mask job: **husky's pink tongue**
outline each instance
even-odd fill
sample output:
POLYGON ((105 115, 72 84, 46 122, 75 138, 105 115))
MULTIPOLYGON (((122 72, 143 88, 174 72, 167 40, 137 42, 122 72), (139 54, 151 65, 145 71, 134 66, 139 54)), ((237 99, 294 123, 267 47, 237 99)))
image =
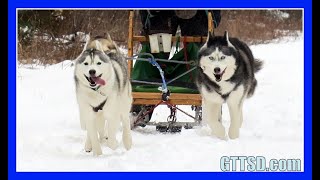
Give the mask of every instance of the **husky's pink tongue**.
POLYGON ((96 83, 101 85, 105 85, 105 81, 99 77, 91 77, 92 80, 96 83))

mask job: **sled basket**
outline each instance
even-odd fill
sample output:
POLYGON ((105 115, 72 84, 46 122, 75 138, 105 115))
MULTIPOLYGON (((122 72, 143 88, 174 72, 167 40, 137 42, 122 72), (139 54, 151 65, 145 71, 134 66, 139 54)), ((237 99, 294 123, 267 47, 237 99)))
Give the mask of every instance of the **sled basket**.
MULTIPOLYGON (((161 83, 161 78, 158 69, 148 62, 136 61, 133 68, 133 61, 128 61, 128 71, 132 80, 133 94, 133 104, 157 104, 162 97, 162 92, 158 89, 160 85, 152 85, 139 82, 154 82, 161 83)), ((170 92, 169 102, 176 105, 201 105, 201 97, 194 83, 196 68, 194 70, 167 85, 170 92)), ((172 36, 171 40, 173 44, 179 41, 187 44, 186 50, 181 50, 173 55, 171 60, 182 61, 186 61, 185 56, 187 53, 187 59, 190 60, 196 61, 199 47, 196 43, 202 43, 206 41, 207 37, 205 36, 188 36, 178 37, 172 36)), ((151 53, 151 49, 149 41, 150 40, 149 36, 138 36, 134 35, 134 11, 129 11, 129 16, 128 50, 128 57, 133 57, 133 46, 135 42, 141 43, 142 47, 140 53, 151 53)), ((196 64, 191 65, 181 64, 175 64, 168 62, 160 63, 160 67, 164 69, 165 79, 169 81, 196 66, 196 64)), ((212 17, 211 13, 208 13, 208 30, 212 32, 213 30, 212 17)), ((155 58, 163 58, 163 53, 153 53, 155 58)), ((138 58, 148 58, 143 55, 138 58)))
MULTIPOLYGON (((201 97, 194 82, 197 71, 197 54, 201 44, 206 41, 207 36, 169 36, 162 34, 148 35, 140 36, 134 35, 134 11, 129 11, 129 18, 128 45, 128 58, 132 58, 128 62, 128 70, 132 86, 133 106, 132 113, 135 118, 132 127, 151 125, 155 125, 157 130, 161 132, 180 132, 182 127, 189 129, 200 124, 202 118, 201 97), (168 117, 167 122, 163 123, 155 123, 149 122, 154 108, 162 104, 167 105, 171 113, 168 117), (182 50, 175 52, 172 57, 168 59, 163 52, 168 52, 168 47, 163 45, 166 42, 177 44, 182 41, 184 46, 182 50), (177 109, 195 120, 195 122, 176 122, 176 113, 177 109), (196 116, 192 116, 179 108, 175 105, 190 105, 196 116), (137 55, 133 55, 133 51, 134 43, 140 43, 142 48, 137 55), (133 67, 133 60, 136 61, 133 67)), ((208 31, 213 32, 212 14, 208 12, 208 31)))

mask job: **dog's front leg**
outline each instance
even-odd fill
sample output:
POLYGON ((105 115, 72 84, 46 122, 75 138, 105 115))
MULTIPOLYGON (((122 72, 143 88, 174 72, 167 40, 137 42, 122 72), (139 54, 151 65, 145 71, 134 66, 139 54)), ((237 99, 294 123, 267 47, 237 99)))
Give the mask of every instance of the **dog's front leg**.
POLYGON ((128 150, 131 148, 132 144, 131 128, 129 116, 128 117, 129 112, 127 113, 122 114, 121 120, 122 120, 123 133, 122 137, 124 145, 127 151, 128 150))
POLYGON ((203 99, 203 111, 204 117, 210 127, 212 131, 212 134, 216 136, 221 139, 225 139, 226 135, 225 134, 225 129, 220 121, 221 121, 221 108, 222 104, 218 103, 216 103, 203 99))
POLYGON ((120 116, 118 112, 108 113, 108 111, 105 115, 105 116, 107 120, 106 127, 107 125, 107 131, 108 137, 107 142, 107 146, 113 150, 115 150, 118 146, 118 142, 116 138, 116 133, 118 132, 120 123, 120 116))
POLYGON ((92 151, 92 146, 90 138, 90 135, 88 131, 87 130, 87 135, 85 145, 85 151, 89 153, 90 152, 92 151))
POLYGON ((229 135, 230 139, 234 139, 239 137, 239 131, 241 123, 241 114, 242 114, 240 109, 240 105, 236 103, 230 102, 228 104, 230 115, 231 122, 228 135, 229 135))
MULTIPOLYGON (((86 130, 87 129, 86 126, 86 121, 87 121, 89 117, 87 117, 87 111, 85 110, 89 109, 90 111, 90 108, 87 103, 84 102, 80 97, 81 96, 77 96, 79 108, 80 122, 81 128, 82 130, 86 130)), ((87 135, 85 143, 85 151, 87 152, 91 152, 92 150, 92 145, 91 143, 89 131, 85 131, 87 132, 87 135)))
POLYGON ((243 102, 244 104, 243 99, 240 104, 240 126, 239 126, 241 129, 243 122, 243 102))
POLYGON ((239 137, 239 133, 242 121, 242 111, 243 97, 244 99, 243 92, 243 87, 239 85, 238 89, 230 94, 228 100, 227 98, 227 102, 230 114, 230 119, 231 121, 228 134, 230 139, 235 139, 239 137))
POLYGON ((80 95, 77 95, 77 97, 79 108, 80 122, 81 128, 82 130, 86 130, 86 118, 85 120, 86 116, 85 118, 86 111, 84 111, 86 107, 87 109, 88 107, 87 103, 85 103, 85 102, 81 100, 80 95))
POLYGON ((106 137, 105 130, 105 120, 103 114, 103 112, 99 111, 95 114, 97 114, 96 119, 96 126, 99 136, 100 141, 101 143, 106 141, 107 135, 106 137))
POLYGON ((101 155, 102 153, 102 151, 100 143, 98 136, 96 125, 96 120, 95 113, 92 109, 92 112, 88 111, 87 112, 85 115, 86 121, 87 137, 88 135, 87 139, 86 146, 91 147, 89 146, 91 143, 92 147, 92 150, 94 155, 101 155))

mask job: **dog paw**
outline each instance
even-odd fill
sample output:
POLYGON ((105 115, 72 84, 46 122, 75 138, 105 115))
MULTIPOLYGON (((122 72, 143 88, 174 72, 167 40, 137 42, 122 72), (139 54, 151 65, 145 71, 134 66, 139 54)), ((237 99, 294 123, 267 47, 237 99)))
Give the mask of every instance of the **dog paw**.
POLYGON ((218 126, 215 128, 214 129, 212 132, 212 136, 213 135, 219 138, 220 139, 225 140, 226 139, 225 128, 221 125, 222 126, 218 126))
POLYGON ((96 149, 98 150, 93 150, 93 155, 99 156, 97 155, 102 155, 102 149, 100 148, 96 149))
POLYGON ((229 133, 228 134, 230 139, 234 139, 239 138, 239 128, 230 127, 229 129, 229 133))
POLYGON ((92 147, 91 143, 87 142, 85 144, 85 151, 88 152, 88 153, 92 151, 92 147))
POLYGON ((114 150, 118 147, 118 143, 117 140, 112 140, 108 139, 107 142, 107 146, 113 150, 114 150))

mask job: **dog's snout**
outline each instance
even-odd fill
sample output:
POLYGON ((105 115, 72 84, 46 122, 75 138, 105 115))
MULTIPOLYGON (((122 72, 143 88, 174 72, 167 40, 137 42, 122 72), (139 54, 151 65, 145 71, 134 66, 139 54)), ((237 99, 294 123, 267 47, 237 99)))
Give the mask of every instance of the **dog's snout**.
POLYGON ((221 68, 218 67, 214 68, 214 73, 220 73, 220 69, 221 68))
POLYGON ((91 75, 95 75, 96 71, 94 69, 90 69, 92 70, 89 70, 89 74, 91 75))

